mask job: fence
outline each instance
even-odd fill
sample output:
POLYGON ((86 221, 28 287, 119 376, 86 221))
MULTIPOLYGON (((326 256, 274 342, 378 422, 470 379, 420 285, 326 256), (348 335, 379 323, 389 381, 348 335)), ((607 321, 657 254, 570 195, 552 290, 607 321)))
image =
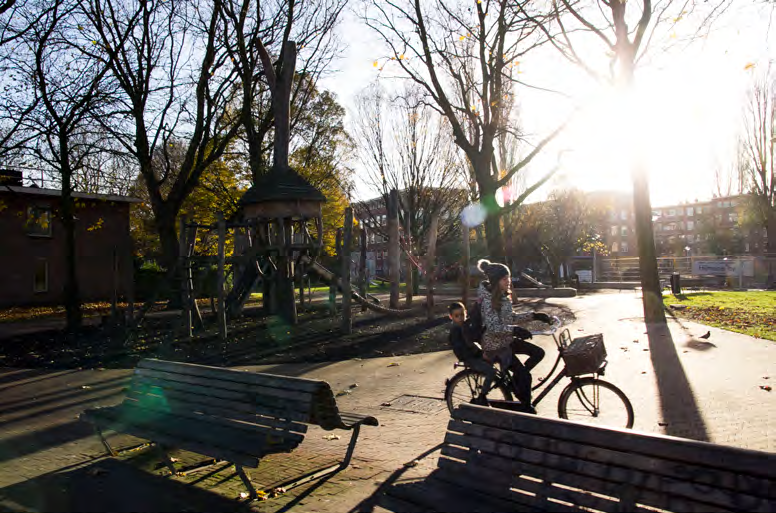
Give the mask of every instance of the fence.
MULTIPOLYGON (((672 257, 661 257, 657 259, 659 273, 661 280, 668 280, 671 274, 676 273, 681 274, 683 283, 689 286, 698 286, 716 288, 764 288, 773 284, 776 273, 776 257, 737 255, 724 256, 708 255, 702 256, 672 257)), ((638 257, 600 257, 592 261, 588 260, 587 268, 591 268, 594 282, 639 282, 641 275, 638 257)), ((575 262, 575 267, 579 270, 581 262, 575 262)))

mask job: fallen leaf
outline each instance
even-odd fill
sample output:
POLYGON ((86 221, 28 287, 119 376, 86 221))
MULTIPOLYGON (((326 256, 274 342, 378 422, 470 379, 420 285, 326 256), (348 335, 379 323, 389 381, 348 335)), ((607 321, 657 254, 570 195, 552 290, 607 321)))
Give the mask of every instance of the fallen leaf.
POLYGON ((760 385, 760 389, 764 390, 769 392, 772 391, 772 387, 767 385, 760 385))
POLYGON ((381 406, 385 407, 389 407, 393 404, 389 402, 384 402, 380 404, 382 405, 381 406))
POLYGON ((400 365, 400 364, 396 362, 394 362, 390 363, 387 367, 395 367, 400 365))
POLYGON ((412 461, 404 463, 404 467, 406 468, 410 468, 418 466, 419 463, 418 460, 412 460, 412 461))
POLYGON ((82 385, 81 388, 84 389, 89 389, 92 387, 88 385, 82 385))
POLYGON ((322 438, 330 441, 333 440, 339 440, 340 438, 340 436, 335 434, 329 434, 331 435, 326 435, 322 438))
POLYGON ((343 390, 339 392, 335 395, 338 397, 344 396, 349 394, 352 392, 349 390, 343 390))
POLYGON ((666 422, 658 422, 658 425, 662 427, 664 427, 668 425, 668 423, 666 422))
POLYGON ((356 383, 354 383, 350 385, 351 390, 353 388, 357 388, 359 385, 356 383))
POLYGON ((241 492, 239 495, 240 499, 245 499, 249 497, 249 493, 247 492, 241 492))

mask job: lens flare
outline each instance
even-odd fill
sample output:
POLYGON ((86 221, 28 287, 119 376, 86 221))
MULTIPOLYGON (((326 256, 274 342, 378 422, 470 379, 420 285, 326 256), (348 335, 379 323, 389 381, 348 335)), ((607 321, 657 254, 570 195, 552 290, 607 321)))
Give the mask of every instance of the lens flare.
POLYGON ((481 224, 485 221, 487 214, 486 209, 479 203, 473 203, 466 206, 461 213, 461 220, 464 225, 470 228, 481 224))

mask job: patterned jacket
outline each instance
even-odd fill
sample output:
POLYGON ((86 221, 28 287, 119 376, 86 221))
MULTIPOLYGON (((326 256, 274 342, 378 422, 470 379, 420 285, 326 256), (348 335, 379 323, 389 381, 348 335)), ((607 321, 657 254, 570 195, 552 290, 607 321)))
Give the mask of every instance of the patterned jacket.
POLYGON ((487 282, 482 282, 479 287, 478 292, 478 299, 481 303, 481 309, 483 324, 486 329, 483 337, 482 344, 484 351, 490 353, 507 347, 512 343, 513 337, 513 325, 532 316, 532 312, 517 314, 513 313, 511 301, 505 296, 499 311, 494 310, 492 299, 492 295, 488 288, 487 282))

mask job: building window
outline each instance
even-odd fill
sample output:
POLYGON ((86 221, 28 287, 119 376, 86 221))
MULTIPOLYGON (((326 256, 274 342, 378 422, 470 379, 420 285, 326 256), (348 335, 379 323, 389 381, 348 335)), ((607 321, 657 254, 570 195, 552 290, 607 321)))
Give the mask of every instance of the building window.
POLYGON ((623 253, 628 253, 629 251, 628 243, 627 242, 623 242, 621 243, 620 252, 623 253))
POLYGON ((666 214, 670 217, 672 217, 676 215, 676 210, 674 209, 670 209, 669 211, 668 209, 668 214, 666 214))
POLYGON ((623 209, 622 209, 620 214, 621 220, 627 220, 628 218, 628 214, 627 210, 623 209))
POLYGON ((26 231, 28 235, 37 236, 50 237, 52 233, 51 226, 51 209, 47 206, 29 206, 27 212, 26 231))
POLYGON ((692 217, 694 214, 694 208, 692 207, 687 207, 686 210, 686 215, 692 217))
POLYGON ((48 291, 48 264, 46 259, 40 258, 35 260, 34 268, 33 287, 33 291, 36 293, 44 293, 48 291))
POLYGON ((628 227, 626 226, 622 226, 620 230, 620 232, 621 236, 626 237, 628 234, 628 227))
POLYGON ((696 213, 698 214, 702 214, 703 212, 703 208, 699 206, 699 207, 696 208, 696 213))
POLYGON ((728 214, 728 220, 731 222, 736 223, 738 220, 738 214, 734 212, 732 212, 728 214))
POLYGON ((688 243, 692 243, 694 240, 694 236, 692 235, 687 235, 686 239, 688 243))
POLYGON ((694 228, 694 221, 687 220, 687 230, 693 230, 694 228))
POLYGON ((612 226, 611 229, 611 234, 612 236, 616 236, 617 235, 618 227, 616 226, 612 226))
POLYGON ((744 246, 745 252, 750 252, 750 244, 747 242, 745 242, 744 246))
POLYGON ((619 246, 617 242, 614 242, 612 245, 611 249, 612 253, 616 253, 619 252, 619 246))

